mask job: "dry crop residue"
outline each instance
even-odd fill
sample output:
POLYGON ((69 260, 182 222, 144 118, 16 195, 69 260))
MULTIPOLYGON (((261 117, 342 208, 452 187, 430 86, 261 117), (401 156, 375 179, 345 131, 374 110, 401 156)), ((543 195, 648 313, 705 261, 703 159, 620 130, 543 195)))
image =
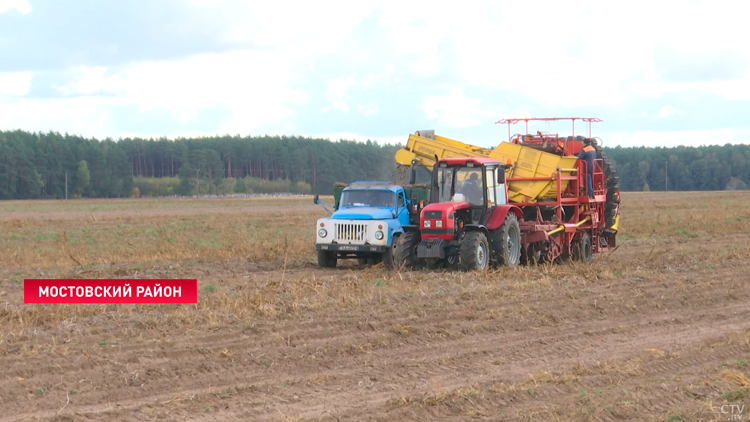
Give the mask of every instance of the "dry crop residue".
POLYGON ((179 420, 598 420, 726 420, 720 412, 721 404, 746 404, 750 390, 750 284, 750 247, 743 227, 750 196, 724 193, 688 193, 661 198, 656 194, 625 194, 620 248, 612 254, 597 256, 590 267, 574 264, 499 270, 485 274, 455 272, 394 272, 348 264, 336 270, 318 270, 310 244, 314 222, 322 213, 304 200, 190 201, 170 223, 159 202, 145 202, 142 217, 134 221, 128 207, 105 211, 52 209, 31 212, 26 218, 0 220, 4 230, 0 253, 20 255, 53 242, 64 247, 80 264, 59 253, 50 261, 3 268, 0 289, 0 421, 179 420), (198 305, 22 305, 22 278, 44 277, 198 277, 200 290, 198 305), (176 246, 153 258, 135 252, 118 258, 119 244, 109 243, 114 234, 138 248, 156 239, 176 246), (284 216, 296 216, 285 228, 263 223, 269 207, 284 216), (75 228, 76 242, 46 236, 75 228), (273 253, 237 246, 244 234, 249 244, 273 253), (719 207, 703 207, 709 200, 719 207))

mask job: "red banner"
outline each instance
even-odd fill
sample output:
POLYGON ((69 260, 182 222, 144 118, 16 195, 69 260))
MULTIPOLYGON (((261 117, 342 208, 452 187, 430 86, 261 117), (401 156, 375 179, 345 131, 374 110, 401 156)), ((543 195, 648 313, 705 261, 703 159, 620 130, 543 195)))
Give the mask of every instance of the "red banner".
POLYGON ((25 279, 24 284, 24 303, 95 303, 99 304, 114 303, 197 303, 197 280, 193 279, 25 279))

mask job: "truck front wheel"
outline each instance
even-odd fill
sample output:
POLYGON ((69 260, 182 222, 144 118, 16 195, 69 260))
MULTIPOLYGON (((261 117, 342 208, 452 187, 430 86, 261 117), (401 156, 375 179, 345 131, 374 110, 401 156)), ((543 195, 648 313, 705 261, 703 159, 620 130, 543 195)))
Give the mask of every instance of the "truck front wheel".
POLYGON ((382 255, 382 262, 385 268, 389 270, 394 268, 394 264, 396 260, 396 255, 398 240, 400 236, 394 233, 391 245, 382 255))
POLYGON ((320 251, 317 251, 318 255, 318 265, 323 268, 335 268, 337 263, 337 257, 336 252, 318 250, 320 251))
POLYGON ((474 270, 485 271, 489 265, 489 247, 487 239, 483 232, 475 231, 470 231, 464 235, 460 245, 460 268, 467 271, 474 270))

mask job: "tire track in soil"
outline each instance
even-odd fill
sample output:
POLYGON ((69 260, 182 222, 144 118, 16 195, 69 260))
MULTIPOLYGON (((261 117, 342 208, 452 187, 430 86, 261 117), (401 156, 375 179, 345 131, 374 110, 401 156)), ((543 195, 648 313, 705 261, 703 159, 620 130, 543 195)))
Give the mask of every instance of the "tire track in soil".
MULTIPOLYGON (((340 392, 336 386, 325 388, 324 384, 307 393, 310 398, 296 405, 278 405, 284 409, 283 413, 306 417, 316 417, 339 402, 349 403, 349 411, 340 416, 368 415, 368 406, 382 404, 395 397, 418 393, 418 384, 438 386, 445 391, 472 384, 477 380, 488 379, 494 382, 512 382, 536 371, 549 370, 552 363, 557 367, 595 360, 601 357, 623 356, 636 353, 646 347, 663 348, 692 342, 705 337, 705 331, 685 324, 679 331, 671 324, 660 324, 666 320, 676 320, 673 315, 656 315, 647 320, 640 319, 634 331, 640 334, 623 345, 618 343, 621 333, 612 333, 610 329, 625 322, 620 320, 613 322, 600 321, 594 326, 557 329, 536 330, 537 340, 528 340, 526 333, 513 333, 502 338, 489 339, 483 333, 463 339, 442 341, 431 345, 429 355, 424 355, 424 344, 406 345, 392 349, 376 350, 366 355, 369 366, 356 356, 345 359, 328 370, 320 371, 320 361, 313 366, 319 370, 304 377, 295 377, 295 369, 298 365, 282 365, 253 379, 230 375, 236 370, 235 365, 211 368, 213 380, 217 381, 212 387, 218 390, 230 386, 239 391, 274 391, 278 385, 290 380, 291 386, 308 383, 315 386, 315 378, 334 379, 340 384, 357 385, 358 380, 367 379, 373 373, 389 375, 377 377, 378 388, 369 388, 367 401, 356 403, 359 391, 340 392), (511 363, 497 364, 497 350, 512 348, 517 351, 512 357, 511 363), (596 331, 603 333, 596 341, 605 345, 594 344, 580 333, 596 331), (415 388, 405 388, 404 383, 414 383, 415 388), (661 337, 662 341, 654 343, 652 337, 661 337), (648 326, 658 328, 643 333, 648 326), (320 403, 311 407, 311 402, 320 403), (456 354, 458 346, 462 350, 456 354)), ((735 332, 746 320, 749 313, 747 305, 742 304, 725 310, 737 312, 730 318, 719 318, 724 323, 721 330, 710 329, 712 336, 735 332)), ((149 404, 167 401, 178 395, 189 396, 206 392, 204 386, 148 397, 149 404)), ((77 413, 92 415, 106 411, 107 407, 97 406, 78 408, 77 413)), ((118 403, 121 410, 142 406, 144 401, 137 399, 118 403)), ((275 408, 264 414, 270 421, 279 417, 275 408)), ((170 379, 148 390, 165 391, 170 379)), ((265 398, 283 397, 284 393, 276 391, 274 395, 260 394, 262 402, 265 398)), ((92 397, 99 402, 113 400, 113 396, 92 397)), ((153 364, 177 363, 170 359, 158 359, 153 364)), ((693 365, 699 363, 696 358, 682 365, 693 365)), ((261 420, 265 417, 259 413, 254 416, 261 420)), ((39 417, 43 415, 25 415, 29 417, 39 417)))
MULTIPOLYGON (((170 417, 196 417, 205 406, 224 406, 221 418, 250 417, 254 420, 278 420, 281 415, 304 418, 377 419, 384 412, 402 412, 391 404, 401 398, 450 391, 469 386, 526 381, 529 373, 569 368, 606 359, 627 359, 647 348, 682 350, 691 344, 748 328, 747 288, 731 292, 739 299, 713 313, 716 302, 727 303, 727 291, 712 287, 731 283, 731 270, 725 279, 719 273, 702 279, 699 273, 692 288, 705 294, 686 306, 676 294, 661 300, 661 308, 681 310, 668 312, 648 307, 661 292, 669 292, 675 288, 660 280, 639 285, 644 303, 639 314, 618 306, 596 312, 585 309, 586 301, 571 301, 564 289, 545 291, 530 299, 545 301, 549 308, 564 316, 563 322, 549 324, 544 313, 514 318, 469 311, 472 301, 443 310, 423 304, 422 314, 400 311, 371 315, 355 309, 345 316, 359 323, 342 328, 341 315, 326 311, 312 322, 291 318, 258 325, 257 333, 218 332, 205 335, 172 336, 174 346, 157 348, 152 344, 135 344, 114 348, 86 349, 88 356, 70 348, 67 353, 79 353, 72 359, 64 353, 41 356, 2 356, 0 389, 12 388, 14 372, 19 366, 32 375, 26 381, 50 384, 57 376, 30 369, 57 364, 76 379, 94 379, 94 388, 73 399, 67 410, 88 419, 106 419, 110 408, 138 419, 155 418, 160 411, 170 417), (397 324, 413 326, 415 334, 401 337, 392 328, 397 324), (260 357, 274 357, 268 369, 258 361, 260 357), (356 345, 372 345, 369 349, 357 349, 356 345), (224 349, 234 357, 220 357, 224 349)), ((715 361, 710 358, 691 356, 652 364, 652 374, 681 371, 715 361)), ((54 418, 54 412, 38 404, 9 416, 0 416, 0 421, 54 418)), ((632 284, 594 286, 588 297, 615 297, 633 288, 632 284)), ((502 297, 490 306, 515 306, 517 297, 502 297)), ((505 398, 511 403, 529 403, 529 399, 520 393, 505 398)), ((558 403, 565 388, 544 393, 558 403)), ((54 410, 63 405, 65 396, 50 388, 56 395, 54 410)), ((733 348, 717 356, 729 356, 740 351, 733 348)))

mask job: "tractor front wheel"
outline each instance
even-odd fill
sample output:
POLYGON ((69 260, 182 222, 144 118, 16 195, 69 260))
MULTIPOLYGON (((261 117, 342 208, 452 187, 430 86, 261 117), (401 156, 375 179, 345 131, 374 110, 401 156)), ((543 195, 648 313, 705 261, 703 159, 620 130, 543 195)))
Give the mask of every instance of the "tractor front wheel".
POLYGON ((320 250, 318 253, 318 265, 323 268, 335 268, 337 263, 337 257, 336 252, 324 251, 320 250))
POLYGON ((464 235, 460 245, 460 269, 468 271, 474 270, 485 271, 489 265, 489 253, 490 251, 487 239, 483 232, 475 231, 470 231, 464 235))
POLYGON ((397 268, 402 266, 408 269, 415 269, 418 265, 417 249, 420 243, 421 239, 420 233, 415 231, 407 231, 399 236, 395 252, 395 261, 394 263, 397 268))

